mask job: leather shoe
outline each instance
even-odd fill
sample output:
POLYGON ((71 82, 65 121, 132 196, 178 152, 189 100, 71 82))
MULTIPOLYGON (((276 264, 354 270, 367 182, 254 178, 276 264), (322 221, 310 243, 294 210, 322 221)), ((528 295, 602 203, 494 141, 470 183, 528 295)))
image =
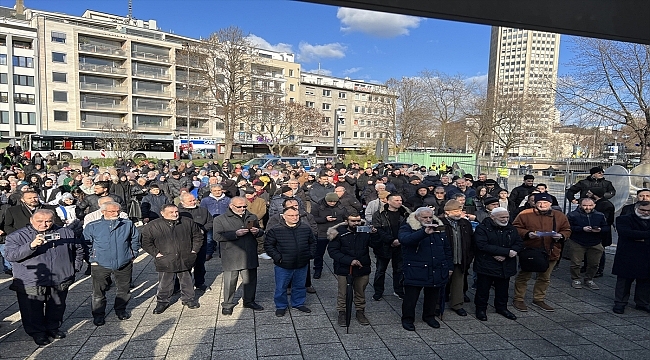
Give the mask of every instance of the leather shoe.
POLYGON ((614 306, 613 308, 613 312, 617 314, 624 314, 625 308, 626 307, 618 306, 614 306))
POLYGON ((153 311, 153 314, 162 314, 169 306, 169 304, 167 303, 157 303, 157 304, 153 311))
POLYGON ((252 309, 256 311, 260 311, 265 309, 260 305, 254 302, 250 302, 252 303, 246 304, 242 307, 252 309))
POLYGON ((122 312, 117 312, 116 315, 117 316, 119 320, 126 320, 130 318, 131 316, 128 312, 124 311, 120 311, 122 312))
POLYGON ((459 309, 455 310, 454 311, 458 314, 456 315, 462 316, 466 316, 468 315, 466 311, 462 308, 459 309))
POLYGON ((64 332, 57 329, 58 330, 54 330, 48 331, 48 335, 55 339, 62 339, 66 337, 66 335, 64 332))
POLYGON ((35 335, 33 338, 35 343, 40 346, 45 346, 51 343, 51 342, 47 336, 43 335, 35 335))
POLYGON ((190 300, 192 301, 182 302, 183 307, 184 306, 186 306, 190 309, 196 309, 200 307, 200 304, 195 300, 190 300))
POLYGON ((410 323, 404 323, 403 321, 402 326, 403 328, 408 331, 415 331, 415 327, 414 324, 410 323))
POLYGON ((105 322, 104 316, 95 316, 93 320, 93 324, 96 326, 102 326, 106 323, 105 322))
POLYGON ((233 309, 223 308, 222 309, 222 315, 232 315, 233 313, 233 309))
POLYGON ((303 306, 296 307, 294 308, 302 312, 306 313, 310 313, 312 312, 311 309, 310 310, 307 306, 301 305, 303 306))
POLYGON ((281 317, 285 316, 286 312, 286 308, 284 309, 276 309, 275 314, 277 317, 281 317))
POLYGON ((510 320, 516 320, 517 318, 513 313, 506 309, 504 310, 498 310, 495 312, 501 315, 510 320))
POLYGON ((487 316, 485 311, 477 310, 476 313, 476 318, 481 321, 487 321, 487 316))
POLYGON ((316 270, 313 275, 313 279, 320 279, 322 274, 322 271, 320 270, 316 270))
POLYGON ((433 319, 428 319, 430 320, 425 320, 426 324, 433 328, 440 328, 440 324, 437 320, 433 319))

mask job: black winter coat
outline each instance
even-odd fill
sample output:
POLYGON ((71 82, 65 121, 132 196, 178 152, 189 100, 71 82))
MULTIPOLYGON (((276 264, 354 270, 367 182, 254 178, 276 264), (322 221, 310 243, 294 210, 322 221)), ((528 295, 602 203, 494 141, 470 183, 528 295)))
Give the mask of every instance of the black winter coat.
POLYGON ((592 176, 588 176, 587 178, 579 181, 573 185, 566 191, 565 196, 569 201, 575 199, 575 195, 578 193, 580 194, 580 198, 586 197, 587 192, 591 189, 596 188, 603 188, 605 192, 604 197, 605 199, 609 199, 613 197, 616 193, 615 189, 610 181, 603 178, 597 179, 592 176))
POLYGON ((499 278, 509 278, 517 273, 517 257, 509 258, 510 249, 518 252, 524 249, 523 242, 515 227, 510 223, 504 227, 496 224, 491 218, 487 218, 482 223, 478 225, 474 234, 475 253, 474 264, 473 268, 474 272, 499 278), (501 262, 494 259, 494 256, 503 256, 507 259, 501 262))
MULTIPOLYGON (((436 200, 435 196, 428 194, 424 196, 420 196, 417 192, 414 196, 409 197, 405 200, 404 205, 412 211, 414 211, 420 207, 427 207, 436 208, 436 200)), ((437 213, 433 215, 438 215, 437 213)))
POLYGON ((186 208, 181 205, 178 206, 179 215, 192 219, 199 227, 203 232, 204 237, 208 231, 212 230, 213 226, 213 217, 206 208, 199 207, 191 208, 186 208))
POLYGON ((618 240, 615 258, 612 270, 612 274, 626 278, 645 279, 650 278, 650 220, 644 220, 640 218, 635 214, 620 216, 616 219, 616 228, 618 232, 618 240))
POLYGON ((347 223, 342 223, 328 229, 328 238, 330 241, 328 245, 328 252, 333 261, 334 274, 344 276, 350 274, 350 265, 353 260, 357 260, 361 263, 362 267, 352 267, 352 276, 362 276, 369 275, 372 269, 369 249, 371 238, 379 238, 378 232, 372 233, 367 233, 353 232, 348 229, 347 223))
POLYGON ((246 228, 248 223, 252 222, 254 227, 260 228, 259 221, 255 215, 247 211, 241 216, 236 215, 229 207, 226 212, 214 218, 213 225, 213 236, 214 240, 220 242, 222 257, 222 267, 224 271, 229 271, 258 268, 259 264, 257 249, 257 238, 263 236, 264 232, 260 229, 258 233, 255 235, 249 232, 240 237, 234 233, 240 229, 246 228))
POLYGON ((523 200, 527 198, 528 195, 534 191, 535 191, 536 187, 534 186, 527 186, 524 184, 521 185, 513 188, 509 196, 509 200, 510 199, 516 204, 514 205, 519 207, 519 206, 523 200))
MULTIPOLYGON (((462 218, 457 221, 461 235, 461 249, 462 255, 461 266, 464 273, 468 270, 474 257, 474 252, 472 244, 473 234, 473 230, 472 225, 469 220, 462 218)), ((446 225, 446 236, 452 248, 452 256, 454 251, 453 242, 453 229, 448 218, 442 218, 441 220, 444 225, 446 225)))
MULTIPOLYGON (((4 221, 4 232, 8 235, 15 231, 30 225, 30 218, 33 212, 32 212, 26 207, 22 201, 19 201, 17 205, 12 206, 6 209, 4 221)), ((44 204, 36 207, 39 209, 47 209, 54 212, 54 224, 60 227, 63 227, 63 222, 57 214, 56 211, 57 206, 44 204)))
POLYGON ((295 227, 289 227, 283 219, 279 224, 268 230, 265 234, 264 248, 266 253, 273 259, 275 265, 285 269, 297 269, 302 268, 310 263, 316 252, 316 245, 317 241, 309 225, 301 220, 295 227))
MULTIPOLYGON (((372 225, 378 230, 379 238, 372 241, 371 246, 373 249, 376 256, 383 258, 392 258, 392 251, 400 251, 399 247, 396 248, 391 246, 392 242, 396 239, 393 235, 393 230, 386 212, 388 208, 388 204, 384 204, 372 217, 372 225)), ((400 214, 399 225, 400 226, 405 222, 410 213, 410 212, 406 207, 402 206, 399 210, 400 214)), ((400 231, 399 228, 394 230, 400 231)))
POLYGON ((179 216, 178 220, 171 222, 163 218, 160 218, 150 222, 140 229, 142 238, 141 243, 142 248, 150 255, 154 258, 155 267, 157 272, 177 272, 188 271, 193 267, 199 252, 203 244, 203 236, 198 226, 192 220, 185 217, 179 216), (159 252, 162 256, 156 257, 159 252))
POLYGON ((327 236, 327 231, 332 225, 337 224, 347 219, 348 213, 341 203, 337 202, 335 206, 329 206, 323 198, 316 206, 312 206, 311 213, 314 217, 315 220, 318 225, 318 233, 317 235, 319 239, 325 239, 327 236), (328 221, 326 216, 331 216, 336 219, 332 221, 328 221))

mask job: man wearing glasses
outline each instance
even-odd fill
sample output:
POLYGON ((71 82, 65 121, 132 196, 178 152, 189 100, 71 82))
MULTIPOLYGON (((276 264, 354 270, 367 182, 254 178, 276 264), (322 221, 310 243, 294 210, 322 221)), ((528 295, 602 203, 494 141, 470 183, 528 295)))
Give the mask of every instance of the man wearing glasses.
POLYGON ((238 303, 233 300, 239 276, 241 273, 243 285, 243 299, 244 307, 256 310, 263 310, 263 307, 255 302, 257 279, 257 269, 259 265, 257 250, 257 238, 263 235, 257 216, 247 210, 247 200, 243 197, 234 197, 230 202, 228 209, 225 213, 215 218, 213 224, 213 238, 220 243, 221 247, 224 287, 223 285, 224 299, 222 306, 222 315, 232 315, 233 309, 238 303))

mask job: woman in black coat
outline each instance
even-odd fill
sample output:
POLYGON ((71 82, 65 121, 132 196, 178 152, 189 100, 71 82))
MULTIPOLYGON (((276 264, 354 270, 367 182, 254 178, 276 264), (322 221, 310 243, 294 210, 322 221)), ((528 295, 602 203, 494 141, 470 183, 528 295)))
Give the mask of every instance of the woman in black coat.
POLYGON ((488 303, 490 289, 493 284, 495 288, 494 305, 497 313, 513 321, 517 317, 507 309, 509 282, 510 277, 517 273, 517 263, 516 254, 523 249, 523 242, 516 229, 509 221, 509 213, 505 208, 499 207, 492 210, 490 217, 485 219, 476 229, 474 235, 475 246, 474 271, 477 275, 477 288, 475 297, 476 317, 483 322, 487 320, 486 312, 488 303))

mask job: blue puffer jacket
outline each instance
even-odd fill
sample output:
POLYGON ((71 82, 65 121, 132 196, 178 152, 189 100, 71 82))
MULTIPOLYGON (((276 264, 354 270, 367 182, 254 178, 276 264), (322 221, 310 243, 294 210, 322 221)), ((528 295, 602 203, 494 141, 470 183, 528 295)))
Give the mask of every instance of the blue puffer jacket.
MULTIPOLYGON (((400 227, 398 235, 399 242, 401 243, 403 256, 403 263, 404 285, 428 287, 440 287, 445 285, 449 278, 449 272, 454 268, 452 255, 451 244, 447 241, 445 232, 435 232, 431 234, 427 234, 421 224, 415 217, 415 213, 412 213, 407 219, 406 223, 400 227)), ((440 220, 434 216, 433 223, 443 224, 440 220)))
POLYGON ((76 240, 72 230, 55 226, 45 234, 60 233, 60 239, 51 241, 33 250, 29 246, 38 233, 30 224, 8 235, 5 242, 6 259, 12 263, 14 280, 11 289, 16 291, 32 293, 39 287, 66 287, 74 282, 75 272, 79 271, 83 263, 83 245, 76 240))
POLYGON ((611 229, 607 222, 603 213, 594 210, 590 213, 586 213, 582 208, 579 208, 566 215, 571 227, 571 240, 583 246, 595 246, 600 244, 604 236, 609 236, 611 229), (602 228, 600 232, 585 232, 583 228, 587 226, 598 227, 602 228))
POLYGON ((140 245, 140 234, 136 227, 130 220, 119 218, 115 220, 107 220, 103 217, 99 220, 95 221, 88 224, 83 231, 86 242, 91 243, 90 259, 90 263, 96 263, 103 267, 113 270, 118 269, 130 262, 133 258, 137 256, 140 245))

